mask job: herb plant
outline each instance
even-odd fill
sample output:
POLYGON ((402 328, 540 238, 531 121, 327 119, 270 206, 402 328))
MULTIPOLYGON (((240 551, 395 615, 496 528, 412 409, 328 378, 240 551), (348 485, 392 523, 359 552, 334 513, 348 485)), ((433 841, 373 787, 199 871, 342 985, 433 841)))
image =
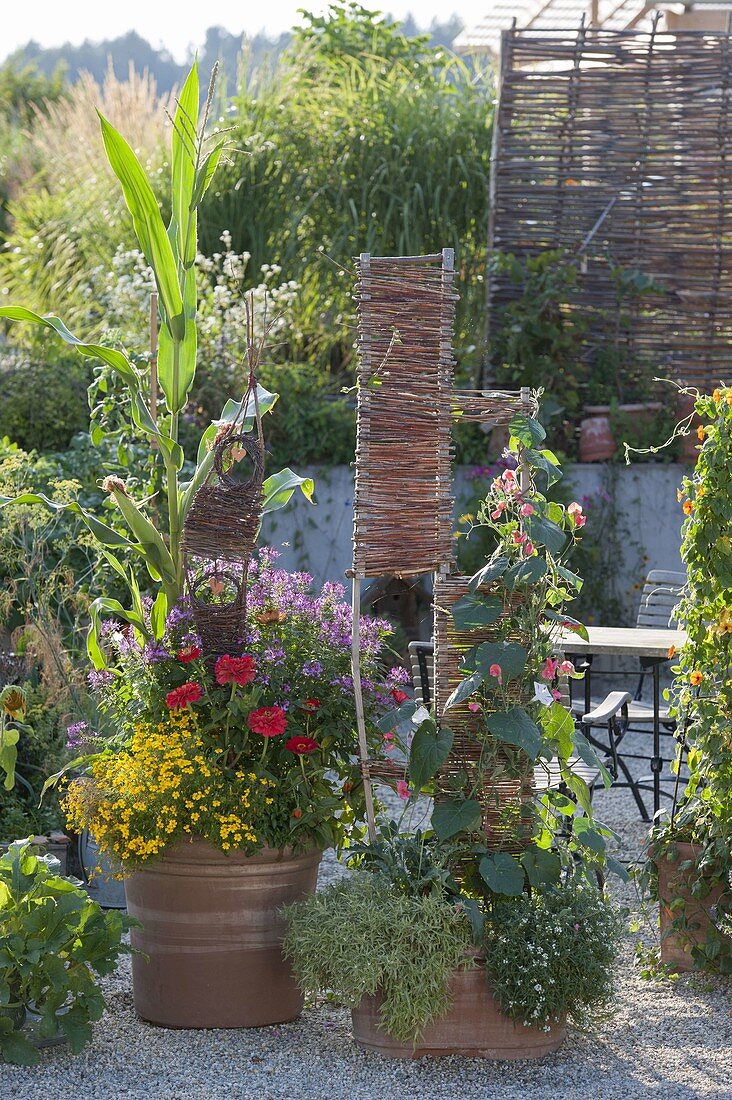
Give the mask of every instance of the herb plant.
POLYGON ((18 841, 0 859, 0 1052, 7 1061, 31 1065, 41 1060, 37 1050, 22 1031, 28 1009, 40 1016, 39 1033, 46 1039, 62 1033, 75 1054, 91 1039, 91 1022, 100 1019, 105 1005, 94 975, 106 975, 114 970, 120 955, 130 950, 121 940, 131 921, 116 911, 104 912, 79 884, 56 873, 54 858, 36 856, 28 842, 18 841))

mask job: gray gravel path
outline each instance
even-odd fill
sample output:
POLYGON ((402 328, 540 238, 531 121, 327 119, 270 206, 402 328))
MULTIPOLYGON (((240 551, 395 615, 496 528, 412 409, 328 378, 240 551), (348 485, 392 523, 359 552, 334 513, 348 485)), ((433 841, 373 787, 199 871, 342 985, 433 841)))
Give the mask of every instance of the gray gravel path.
MULTIPOLYGON (((134 1018, 128 960, 105 984, 108 1008, 89 1048, 75 1059, 63 1047, 44 1051, 42 1065, 29 1069, 0 1065, 0 1100, 324 1100, 566 1100, 694 1100, 698 1098, 732 1099, 732 985, 722 980, 690 975, 672 984, 641 980, 633 966, 632 940, 629 936, 619 973, 620 994, 614 1018, 593 1035, 571 1034, 564 1048, 540 1062, 503 1063, 457 1058, 406 1063, 386 1061, 353 1047, 349 1013, 328 1004, 307 1007, 300 1020, 288 1025, 247 1031, 185 1032, 153 1028, 134 1018)), ((617 791, 596 796, 597 815, 621 833, 623 857, 635 856, 643 846, 644 830, 626 793, 617 791)), ((321 878, 325 883, 343 871, 332 858, 325 859, 321 878)), ((616 895, 637 909, 632 887, 615 887, 616 895)))

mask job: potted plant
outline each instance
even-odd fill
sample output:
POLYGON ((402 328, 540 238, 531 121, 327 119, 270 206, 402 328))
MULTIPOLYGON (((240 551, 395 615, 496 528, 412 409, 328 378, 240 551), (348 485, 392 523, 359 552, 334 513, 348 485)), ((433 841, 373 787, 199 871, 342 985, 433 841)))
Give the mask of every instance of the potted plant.
POLYGON ((679 753, 685 753, 690 777, 677 806, 653 828, 643 880, 660 907, 661 933, 660 960, 678 970, 708 968, 732 973, 732 886, 732 773, 730 769, 730 709, 732 705, 732 568, 729 543, 729 506, 732 464, 732 387, 696 399, 702 445, 694 472, 685 478, 678 496, 686 517, 682 530, 682 557, 687 570, 687 585, 677 613, 688 637, 675 666, 670 711, 678 726, 679 753))
POLYGON ((478 524, 492 531, 495 548, 486 563, 463 585, 458 577, 436 585, 438 662, 462 652, 456 686, 442 706, 438 687, 439 722, 407 699, 380 721, 390 756, 399 742, 408 762, 395 788, 407 805, 422 794, 433 798, 430 832, 409 837, 388 829, 379 843, 357 849, 360 876, 290 910, 290 932, 285 944, 304 989, 333 989, 353 1007, 356 1041, 390 1055, 468 1053, 497 1058, 538 1057, 562 1043, 565 1020, 607 1000, 619 930, 618 916, 593 883, 593 872, 605 867, 608 830, 594 819, 588 787, 570 763, 580 755, 610 781, 600 761, 559 700, 558 676, 576 675, 571 664, 554 657, 556 627, 584 630, 563 608, 582 583, 564 564, 585 519, 576 501, 566 507, 549 502, 538 487, 559 477, 554 456, 542 446, 545 432, 533 417, 518 416, 512 421, 509 447, 517 466, 496 477, 478 513, 478 524), (564 789, 536 789, 535 770, 551 761, 561 774, 564 789), (449 615, 447 658, 439 636, 449 615), (322 952, 317 943, 317 929, 323 930, 322 952), (536 971, 547 964, 542 981, 536 971))
MULTIPOLYGON (((195 376, 197 298, 195 272, 197 210, 224 150, 225 138, 205 133, 213 87, 200 111, 197 67, 195 63, 183 86, 172 127, 170 221, 166 228, 148 178, 127 142, 103 117, 100 125, 109 163, 121 183, 137 238, 155 279, 161 322, 156 372, 165 407, 152 400, 149 366, 143 356, 133 360, 122 349, 78 340, 57 317, 42 317, 20 306, 2 306, 0 317, 43 326, 113 371, 127 392, 115 417, 129 413, 128 433, 146 438, 162 470, 162 492, 143 502, 121 478, 108 475, 102 483, 117 514, 112 524, 103 523, 76 501, 58 502, 33 491, 0 502, 41 505, 77 515, 96 539, 117 588, 122 580, 130 594, 126 604, 112 595, 99 595, 91 604, 87 647, 95 668, 91 678, 107 696, 120 724, 100 752, 83 754, 69 766, 91 768, 86 782, 68 796, 69 817, 80 825, 92 824, 101 848, 139 865, 154 854, 162 856, 158 874, 143 868, 129 880, 129 905, 152 927, 157 912, 180 932, 175 976, 151 946, 148 963, 135 962, 135 986, 140 1012, 162 1023, 181 1026, 265 1024, 293 1017, 301 1004, 279 954, 279 929, 272 909, 314 885, 320 847, 352 819, 351 792, 333 787, 323 774, 330 765, 338 775, 353 733, 342 699, 345 683, 308 682, 307 662, 348 667, 338 644, 350 630, 350 613, 331 590, 323 593, 317 610, 300 594, 313 622, 282 603, 276 570, 269 574, 272 604, 229 652, 216 654, 180 630, 187 588, 183 533, 201 488, 208 484, 222 439, 253 440, 255 425, 278 398, 257 386, 241 401, 228 401, 219 419, 203 433, 191 478, 181 480, 185 459, 178 426, 195 376), (162 781, 172 769, 190 796, 186 832, 182 813, 168 814, 174 791, 146 790, 144 800, 132 798, 133 776, 162 781), (262 643, 284 621, 289 633, 283 646, 293 699, 277 678, 280 657, 262 643), (255 930, 247 963, 242 957, 240 913, 247 908, 255 930), (208 916, 238 873, 240 886, 222 903, 221 919, 209 926, 208 916), (228 826, 215 811, 219 784, 230 816, 228 826), (259 900, 242 884, 249 870, 258 882, 259 900), (304 706, 320 690, 321 719, 304 706), (286 760, 286 790, 270 790, 281 779, 286 760), (149 991, 158 974, 162 985, 155 995, 149 991), (210 819, 194 808, 205 800, 210 819), (226 670, 213 657, 227 658, 226 670), (292 829, 302 814, 300 832, 292 829)), ((262 514, 285 505, 298 487, 311 499, 313 482, 286 470, 265 478, 257 501, 262 514)), ((382 628, 364 624, 375 653, 382 628)), ((95 420, 93 441, 104 439, 104 423, 95 420)))
POLYGON ((55 858, 39 856, 28 841, 17 841, 0 858, 0 938, 5 948, 0 954, 0 1053, 8 1061, 31 1066, 40 1060, 36 1044, 63 1035, 75 1054, 91 1039, 91 1022, 100 1019, 105 1005, 94 975, 105 975, 113 971, 121 954, 130 950, 121 938, 132 922, 120 914, 106 914, 88 897, 81 884, 60 876, 55 858), (34 1024, 31 1031, 26 1025, 29 1016, 34 1024))
MULTIPOLYGON (((128 909, 143 925, 133 933, 133 943, 143 954, 132 960, 136 1010, 143 1018, 168 1026, 260 1026, 296 1017, 303 1001, 279 950, 284 927, 277 910, 283 905, 314 890, 322 849, 342 846, 354 822, 363 818, 363 787, 355 761, 357 749, 350 674, 351 614, 340 585, 326 584, 319 594, 310 594, 311 577, 277 569, 275 552, 263 549, 251 569, 247 632, 241 651, 212 660, 204 654, 186 601, 174 605, 161 638, 143 643, 122 623, 104 629, 109 667, 93 675, 100 709, 112 718, 118 737, 85 759, 85 775, 69 784, 63 803, 70 827, 90 830, 101 850, 116 857, 124 867, 128 909)), ((381 714, 405 673, 399 668, 384 679, 377 662, 389 624, 365 617, 360 624, 368 716, 381 714)), ((382 736, 374 724, 371 735, 380 742, 382 736)))

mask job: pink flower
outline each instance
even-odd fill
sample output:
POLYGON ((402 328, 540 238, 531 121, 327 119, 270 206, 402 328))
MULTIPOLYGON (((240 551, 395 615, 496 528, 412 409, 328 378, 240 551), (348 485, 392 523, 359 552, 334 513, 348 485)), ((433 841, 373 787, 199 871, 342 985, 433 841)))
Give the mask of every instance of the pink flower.
POLYGON ((502 684, 502 670, 500 664, 495 663, 490 666, 489 671, 489 675, 496 678, 499 684, 502 684))
POLYGON ((547 657, 541 670, 540 674, 543 679, 548 680, 553 680, 556 675, 559 664, 558 660, 552 657, 547 657))
POLYGON ((535 512, 534 506, 527 502, 521 506, 520 510, 520 515, 523 517, 527 517, 533 515, 535 512))
MULTIPOLYGON (((475 702, 468 703, 468 708, 471 712, 475 713, 480 711, 481 707, 479 703, 475 702)), ((496 667, 498 666, 493 666, 496 667)))
POLYGON ((559 666, 559 672, 564 675, 573 675, 575 672, 575 667, 571 661, 563 660, 559 666))
POLYGON ((256 673, 256 661, 250 654, 239 657, 223 655, 217 659, 215 667, 215 677, 218 684, 223 686, 228 683, 234 683, 242 686, 252 682, 256 673))
POLYGON ((567 514, 571 517, 576 527, 583 527, 586 521, 586 517, 582 512, 582 506, 577 502, 572 502, 567 508, 567 514))
POLYGON ((527 541, 527 536, 522 532, 517 530, 512 533, 512 542, 516 545, 521 545, 527 541))
POLYGON ((562 697, 561 693, 558 689, 554 688, 550 690, 552 695, 555 701, 561 701, 562 697))
POLYGON ((396 790, 399 797, 400 798, 406 801, 410 798, 412 793, 406 781, 402 780, 397 782, 396 790))
POLYGON ((186 708, 191 704, 200 700, 202 696, 202 690, 199 684, 194 681, 189 681, 172 690, 166 694, 166 704, 170 710, 174 710, 186 708))
POLYGON ((491 518, 494 520, 499 520, 506 507, 506 501, 502 501, 497 503, 496 507, 492 513, 491 511, 491 518))
POLYGON ((527 540, 524 544, 523 551, 525 556, 528 557, 533 554, 535 549, 534 544, 527 540))
POLYGON ((514 471, 510 469, 505 469, 501 476, 503 481, 507 483, 514 482, 516 480, 514 471))

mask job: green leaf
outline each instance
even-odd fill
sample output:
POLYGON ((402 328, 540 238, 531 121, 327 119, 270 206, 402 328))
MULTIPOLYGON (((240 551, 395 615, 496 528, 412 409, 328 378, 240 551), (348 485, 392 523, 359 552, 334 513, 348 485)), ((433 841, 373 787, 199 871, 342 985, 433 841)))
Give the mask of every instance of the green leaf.
POLYGON ((531 887, 539 888, 559 883, 561 875, 561 861, 556 852, 540 848, 532 844, 522 855, 522 862, 531 887))
POLYGON ((104 611, 115 617, 127 622, 134 626, 143 636, 147 636, 148 632, 143 619, 138 613, 125 609, 118 600, 107 597, 97 597, 91 604, 89 609, 90 617, 90 624, 87 634, 87 651, 96 668, 100 669, 105 667, 106 661, 100 644, 101 630, 101 613, 104 611))
POLYGON ((571 756, 574 745, 575 724, 574 719, 565 706, 555 699, 549 707, 543 709, 541 716, 541 725, 547 739, 556 743, 558 748, 558 755, 566 761, 571 756))
POLYGON ((198 64, 195 59, 181 90, 173 122, 171 141, 171 165, 172 209, 170 230, 174 240, 174 249, 186 270, 195 262, 197 240, 194 189, 198 134, 199 89, 198 64))
POLYGON ((183 303, 174 254, 162 218, 157 201, 143 168, 123 136, 99 113, 102 136, 109 163, 122 186, 125 200, 132 216, 134 229, 141 248, 154 274, 164 320, 173 338, 180 340, 184 337, 185 321, 183 315, 183 303))
POLYGON ((566 545, 568 537, 565 533, 556 523, 536 513, 524 519, 524 530, 534 544, 544 546, 554 555, 560 554, 566 545))
POLYGON ((592 826, 590 818, 577 817, 574 822, 574 836, 580 844, 599 855, 604 855, 606 848, 606 838, 592 826))
POLYGON ((193 200, 196 205, 200 204, 214 176, 227 141, 223 138, 203 157, 200 163, 196 178, 193 200))
POLYGON ((547 565, 545 560, 539 556, 534 555, 512 566, 506 573, 504 579, 507 588, 512 591, 519 587, 536 583, 547 573, 547 565))
POLYGON ((20 732, 16 727, 2 724, 0 726, 0 768, 5 774, 4 786, 5 790, 12 790, 15 784, 15 770, 18 753, 17 747, 20 737, 20 732))
POLYGON ((489 732, 500 741, 513 745, 523 750, 534 763, 537 759, 543 744, 543 739, 539 729, 524 709, 517 705, 505 712, 498 712, 488 715, 486 722, 489 732))
POLYGON ((263 515, 284 507, 290 500, 296 488, 300 488, 307 500, 313 503, 314 483, 312 479, 300 477, 289 468, 285 468, 277 474, 271 475, 263 482, 263 515))
POLYGON ((499 578, 505 573, 509 566, 509 558, 504 556, 500 556, 490 561, 471 577, 468 586, 469 592, 474 592, 482 585, 488 584, 499 578))
POLYGON ((508 853, 500 852, 496 853, 489 853, 479 861, 479 871, 481 876, 491 890, 495 893, 511 896, 519 896, 523 893, 524 885, 524 871, 516 859, 508 853))
POLYGON ((500 666, 504 686, 510 681, 519 677, 523 674, 526 665, 527 653, 526 648, 515 642, 504 641, 499 643, 487 642, 481 643, 467 654, 463 662, 466 668, 475 669, 481 673, 488 683, 492 679, 494 685, 497 686, 497 680, 490 677, 490 667, 496 664, 500 666))
MULTIPOLYGON (((589 637, 588 632, 585 626, 577 620, 565 613, 559 613, 551 609, 545 609, 544 614, 545 619, 551 621, 559 623, 569 631, 575 633, 585 641, 589 641, 589 637)), ((571 643, 567 643, 565 647, 571 652, 571 643)))
POLYGON ((490 625, 498 620, 503 612, 503 601, 495 596, 484 597, 479 595, 468 594, 457 601, 452 607, 451 612, 455 626, 458 630, 467 631, 490 625))
POLYGON ((409 763, 409 772, 414 788, 419 790, 432 778, 449 756, 453 742, 453 732, 447 728, 440 728, 431 720, 423 723, 415 733, 410 750, 409 763))
POLYGON ((165 631, 165 626, 168 608, 168 600, 165 592, 161 589, 158 593, 153 603, 150 614, 150 622, 154 638, 159 641, 163 638, 165 631))
POLYGON ((388 732, 394 729, 398 729, 404 725, 411 726, 411 720, 418 706, 417 702, 413 699, 409 699, 377 720, 375 724, 380 731, 384 732, 388 732))
POLYGON ((519 413, 512 418, 509 424, 510 435, 525 447, 536 447, 546 439, 546 433, 542 425, 535 419, 519 413))
POLYGON ((131 532, 135 537, 153 579, 160 577, 174 586, 178 581, 175 564, 159 532, 151 522, 142 512, 136 502, 123 489, 112 487, 110 491, 131 532))
POLYGON ((479 803, 474 800, 461 799, 435 803, 431 820, 433 830, 440 840, 446 840, 461 832, 473 832, 480 828, 481 820, 481 808, 479 803))
POLYGON ((40 1061, 40 1054, 29 1040, 18 1030, 7 1033, 0 1032, 0 1052, 8 1063, 27 1066, 37 1065, 40 1061))
POLYGON ((13 497, 0 497, 0 509, 12 504, 43 504, 47 509, 57 512, 67 511, 79 516, 90 531, 104 547, 125 548, 138 553, 142 552, 141 547, 110 527, 98 520, 79 505, 76 501, 61 503, 52 500, 43 494, 26 492, 13 497))
POLYGON ((476 691, 485 680, 481 672, 475 672, 470 676, 463 680, 451 694, 446 702, 444 710, 447 710, 462 702, 476 691))
POLYGON ((562 472, 558 465, 556 458, 551 451, 545 450, 539 451, 529 448, 524 451, 524 456, 533 468, 542 471, 546 476, 548 487, 559 481, 563 477, 562 472))
POLYGON ((558 564, 557 569, 558 575, 575 589, 578 594, 581 590, 584 582, 582 578, 568 569, 564 566, 558 564))
POLYGON ((600 773, 605 788, 608 789, 612 786, 612 778, 593 746, 579 728, 575 727, 573 731, 573 745, 576 752, 585 763, 592 767, 596 767, 600 773))

